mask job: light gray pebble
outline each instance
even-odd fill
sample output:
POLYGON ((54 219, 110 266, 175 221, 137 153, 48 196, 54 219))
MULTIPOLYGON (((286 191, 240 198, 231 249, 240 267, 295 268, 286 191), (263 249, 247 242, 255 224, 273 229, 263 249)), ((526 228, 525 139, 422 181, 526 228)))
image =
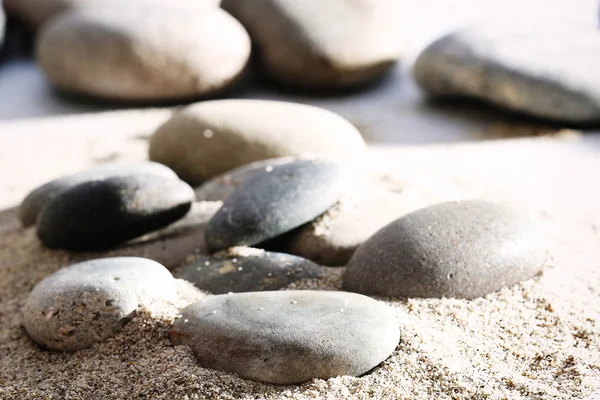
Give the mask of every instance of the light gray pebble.
POLYGON ((72 265, 62 269, 40 281, 29 295, 23 311, 25 328, 30 337, 44 348, 61 351, 74 351, 88 347, 113 335, 121 329, 138 307, 146 306, 157 300, 171 301, 177 293, 174 279, 167 269, 157 262, 148 259, 133 257, 117 257, 92 260, 72 265))

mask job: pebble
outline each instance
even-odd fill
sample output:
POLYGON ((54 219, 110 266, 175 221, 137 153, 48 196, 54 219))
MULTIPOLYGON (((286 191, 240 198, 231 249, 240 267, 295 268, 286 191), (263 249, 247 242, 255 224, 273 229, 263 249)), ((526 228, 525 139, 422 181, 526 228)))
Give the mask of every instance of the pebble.
POLYGON ((207 6, 200 1, 173 1, 168 4, 164 1, 112 1, 96 1, 64 12, 44 25, 40 31, 36 46, 36 58, 42 70, 51 83, 60 90, 86 96, 119 101, 162 102, 196 98, 211 95, 228 88, 238 80, 247 63, 250 53, 250 40, 246 31, 235 19, 218 7, 207 6))
POLYGON ((234 247, 225 252, 218 253, 211 257, 198 257, 193 264, 185 266, 177 276, 192 283, 201 290, 217 294, 223 294, 231 292, 244 292, 274 290, 280 289, 300 280, 317 278, 323 271, 322 267, 304 258, 282 253, 268 252, 263 250, 244 247, 234 247))
POLYGON ((326 379, 343 375, 359 376, 369 371, 387 358, 395 350, 400 338, 399 328, 392 310, 382 303, 368 297, 351 293, 324 291, 272 291, 229 294, 210 297, 205 301, 194 303, 183 310, 181 318, 175 321, 170 334, 172 343, 190 345, 201 366, 237 374, 243 378, 274 384, 296 384, 316 378, 326 379))
POLYGON ((108 178, 104 180, 88 181, 72 187, 60 193, 45 206, 38 220, 37 235, 47 247, 71 250, 95 250, 106 249, 163 227, 185 216, 189 210, 194 199, 194 190, 182 181, 149 175, 134 175, 108 178))
POLYGON ((371 295, 394 297, 441 298, 461 298, 470 299, 486 295, 507 286, 511 286, 534 276, 541 270, 547 260, 547 251, 537 226, 528 216, 505 206, 484 201, 467 201, 442 203, 421 209, 398 219, 377 232, 357 249, 347 266, 343 285, 346 290, 371 295))
POLYGON ((326 0, 262 0, 250 2, 243 0, 224 0, 222 6, 244 25, 257 45, 265 70, 271 77, 283 82, 296 85, 328 88, 352 86, 370 81, 387 71, 403 54, 406 38, 406 13, 401 1, 395 0, 326 0))
POLYGON ((146 306, 157 300, 169 301, 173 299, 177 292, 175 280, 165 267, 152 260, 134 257, 119 257, 99 259, 74 264, 60 270, 40 281, 29 295, 23 311, 25 329, 31 338, 42 347, 52 350, 63 351, 74 351, 88 347, 117 333, 133 315, 137 308, 146 306))
POLYGON ((342 165, 328 161, 306 160, 299 160, 274 169, 269 173, 246 182, 224 202, 222 206, 208 223, 205 231, 207 247, 213 250, 219 250, 235 246, 251 246, 276 237, 314 219, 336 203, 343 193, 347 185, 347 175, 342 165))
POLYGON ((422 201, 420 197, 412 196, 406 191, 396 192, 376 184, 360 185, 346 195, 334 206, 311 223, 305 225, 290 233, 275 246, 277 250, 307 258, 320 264, 331 266, 345 266, 358 247, 384 226, 402 216, 419 208, 422 201))
POLYGON ((209 101, 194 104, 177 113, 157 130, 150 140, 149 159, 169 166, 183 179, 193 184, 201 183, 213 177, 249 163, 273 158, 291 156, 304 156, 328 159, 357 161, 365 152, 365 143, 357 129, 345 119, 329 111, 308 105, 275 101, 234 99, 209 101))
POLYGON ((596 30, 588 30, 578 26, 552 26, 551 30, 534 26, 525 28, 490 26, 471 28, 450 34, 436 41, 424 50, 416 61, 413 71, 417 83, 429 95, 435 97, 467 96, 524 114, 540 118, 572 123, 591 123, 600 121, 600 79, 595 72, 600 61, 596 55, 600 50, 600 33, 596 30))
POLYGON ((177 175, 170 169, 162 164, 151 162, 144 162, 140 163, 114 163, 104 164, 94 167, 50 181, 36 188, 28 194, 19 207, 19 217, 24 227, 35 224, 40 212, 47 203, 63 191, 78 184, 88 181, 104 179, 115 176, 124 176, 142 174, 161 176, 165 178, 170 178, 177 179, 177 175))
POLYGON ((269 173, 275 168, 281 165, 287 164, 297 160, 297 158, 291 157, 283 157, 254 162, 237 168, 215 177, 204 183, 195 189, 196 197, 196 201, 224 201, 240 187, 243 183, 260 175, 269 173))

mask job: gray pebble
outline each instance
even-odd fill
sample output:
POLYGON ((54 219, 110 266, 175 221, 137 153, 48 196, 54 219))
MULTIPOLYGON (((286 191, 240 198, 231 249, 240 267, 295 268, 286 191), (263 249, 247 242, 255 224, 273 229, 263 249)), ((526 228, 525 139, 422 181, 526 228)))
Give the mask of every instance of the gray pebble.
POLYGON ((527 216, 508 207, 484 201, 464 201, 437 204, 414 212, 398 219, 380 230, 358 248, 348 264, 344 279, 344 289, 365 294, 394 297, 446 298, 476 298, 531 278, 541 270, 547 259, 547 251, 536 224, 527 216))
POLYGON ((46 183, 38 187, 28 194, 19 207, 19 217, 24 226, 35 224, 40 212, 44 206, 58 194, 63 191, 78 184, 88 181, 104 179, 109 177, 142 174, 155 175, 170 178, 177 179, 177 175, 169 168, 161 164, 153 162, 131 163, 118 163, 104 164, 56 179, 46 183))
POLYGON ((89 250, 106 249, 163 227, 180 219, 189 211, 195 196, 192 188, 183 181, 150 175, 131 175, 129 176, 113 177, 102 180, 85 182, 70 188, 60 193, 45 206, 38 220, 37 235, 47 247, 71 250, 89 250))
POLYGON ((196 197, 196 201, 224 201, 245 182, 258 176, 269 172, 281 165, 287 164, 296 160, 294 157, 283 157, 254 162, 234 169, 211 179, 195 189, 196 197))
POLYGON ((192 283, 200 289, 216 294, 222 294, 230 292, 248 292, 255 291, 276 290, 303 279, 317 278, 323 271, 322 267, 304 258, 282 253, 268 252, 263 250, 244 247, 234 247, 213 256, 199 257, 192 264, 185 266, 177 276, 192 283))
POLYGON ((369 371, 390 356, 398 344, 400 336, 399 328, 392 310, 384 304, 365 296, 350 293, 318 291, 276 291, 231 294, 214 296, 186 307, 170 332, 172 343, 189 345, 203 367, 234 373, 244 378, 275 384, 291 384, 304 382, 316 378, 326 379, 342 375, 359 376, 369 371))
POLYGON ((450 96, 466 96, 486 101, 511 110, 537 117, 573 123, 590 123, 600 121, 600 79, 596 72, 600 66, 600 32, 576 26, 561 26, 553 25, 551 29, 530 25, 526 27, 488 25, 484 27, 473 28, 453 33, 438 40, 425 49, 416 61, 413 70, 416 81, 429 95, 437 97, 450 96))
POLYGON ((206 242, 209 249, 219 250, 235 246, 251 246, 278 236, 312 220, 337 202, 347 185, 347 175, 344 168, 339 164, 324 161, 310 160, 298 160, 298 161, 281 166, 264 175, 248 181, 226 200, 221 208, 210 220, 206 229, 206 242))
POLYGON ((407 36, 407 9, 401 0, 300 0, 223 0, 222 6, 245 26, 254 41, 267 74, 280 81, 306 87, 331 88, 352 86, 367 82, 381 75, 403 55, 407 36))
POLYGON ((365 153, 365 143, 360 133, 349 121, 334 113, 317 107, 289 102, 242 99, 229 99, 200 102, 184 108, 156 130, 149 143, 149 159, 169 166, 184 180, 195 185, 202 183, 211 178, 252 162, 281 157, 316 157, 329 160, 351 160, 356 163, 365 153))
POLYGON ((62 351, 74 351, 88 347, 113 335, 121 329, 138 307, 145 306, 156 300, 173 300, 177 292, 174 279, 164 266, 149 259, 133 257, 118 257, 93 260, 72 265, 62 269, 40 281, 29 295, 23 311, 25 328, 30 337, 41 346, 48 349, 62 351))

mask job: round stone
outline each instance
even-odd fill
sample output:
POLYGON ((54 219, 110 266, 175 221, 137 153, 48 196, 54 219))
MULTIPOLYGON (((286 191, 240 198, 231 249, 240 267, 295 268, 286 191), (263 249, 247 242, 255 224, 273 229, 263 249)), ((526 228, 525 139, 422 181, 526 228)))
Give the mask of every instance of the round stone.
POLYGON ((403 1, 393 0, 327 0, 260 0, 249 2, 245 0, 223 0, 223 7, 241 22, 248 30, 257 47, 267 73, 275 79, 296 85, 320 87, 342 87, 360 84, 378 77, 399 59, 403 52, 406 35, 403 1))
POLYGON ((163 227, 183 217, 189 210, 194 199, 194 190, 182 181, 149 175, 134 175, 108 178, 104 180, 84 182, 60 193, 45 206, 38 220, 37 235, 47 247, 71 250, 92 250, 105 249, 163 227))
POLYGON ((463 298, 470 299, 483 296, 533 277, 543 268, 548 256, 538 227, 528 216, 505 206, 483 201, 464 201, 442 203, 419 210, 400 218, 381 229, 358 248, 348 264, 344 278, 344 289, 365 294, 393 297, 445 298, 463 298))
POLYGON ((46 77, 60 90, 105 99, 132 101, 168 101, 206 96, 225 89, 235 82, 245 67, 250 53, 250 40, 244 28, 232 17, 218 7, 210 7, 195 1, 174 1, 167 4, 163 1, 96 1, 61 14, 42 27, 36 45, 37 60, 46 77))
POLYGON ((521 113, 541 118, 574 123, 591 123, 600 121, 600 79, 595 72, 600 65, 600 32, 576 26, 552 26, 551 30, 529 26, 525 28, 492 26, 462 30, 439 39, 424 50, 415 63, 413 73, 418 84, 427 94, 437 97, 464 96, 475 98, 521 113))
POLYGON ((23 311, 25 329, 31 338, 41 346, 51 350, 66 351, 74 351, 88 347, 94 343, 102 341, 118 332, 132 316, 138 308, 146 306, 157 300, 172 301, 177 292, 174 277, 160 264, 148 259, 133 257, 118 257, 93 260, 72 265, 62 269, 40 281, 29 295, 23 311))
POLYGON ((379 185, 368 184, 360 185, 349 193, 344 195, 339 202, 313 221, 288 234, 276 248, 284 252, 307 258, 323 265, 334 266, 344 266, 359 246, 367 240, 376 232, 391 222, 404 215, 420 208, 419 198, 410 195, 407 191, 395 192, 379 185))
POLYGON ((156 131, 150 140, 149 159, 169 166, 183 179, 194 184, 201 183, 215 176, 252 162, 287 156, 311 156, 327 159, 356 160, 364 154, 365 144, 358 130, 345 119, 333 113, 313 106, 284 102, 256 100, 219 100, 203 102, 193 105, 176 114, 156 131))
POLYGON ((235 246, 251 246, 276 237, 316 218, 339 200, 347 185, 347 174, 340 164, 325 161, 309 160, 300 160, 275 168, 269 173, 250 180, 245 183, 224 202, 222 206, 207 224, 205 235, 208 249, 219 250, 235 246))
POLYGON ((165 178, 177 179, 177 175, 170 169, 162 164, 151 162, 143 162, 134 164, 122 163, 118 163, 104 164, 56 179, 38 187, 28 194, 19 207, 19 217, 24 227, 35 224, 38 217, 44 206, 61 192, 78 184, 88 181, 105 179, 109 177, 135 175, 141 174, 161 176, 165 178))
POLYGON ((399 342, 399 329, 392 310, 384 304, 370 298, 352 293, 317 291, 276 291, 229 294, 210 297, 205 301, 194 303, 183 310, 182 315, 174 324, 170 334, 173 343, 189 345, 203 367, 234 373, 244 378, 275 384, 296 384, 316 378, 326 379, 343 375, 359 376, 369 371, 390 356, 399 342))
POLYGON ((218 253, 211 257, 200 257, 192 264, 185 266, 177 276, 192 283, 200 289, 216 294, 222 294, 232 292, 244 292, 274 290, 280 289, 300 280, 316 278, 323 272, 323 267, 303 258, 283 253, 268 252, 263 250, 244 247, 236 247, 224 252, 218 253))
POLYGON ((243 183, 260 175, 268 173, 278 166, 290 163, 297 160, 297 158, 291 157, 283 157, 279 158, 271 159, 251 163, 224 173, 211 179, 195 189, 196 197, 196 201, 224 201, 240 187, 243 183))

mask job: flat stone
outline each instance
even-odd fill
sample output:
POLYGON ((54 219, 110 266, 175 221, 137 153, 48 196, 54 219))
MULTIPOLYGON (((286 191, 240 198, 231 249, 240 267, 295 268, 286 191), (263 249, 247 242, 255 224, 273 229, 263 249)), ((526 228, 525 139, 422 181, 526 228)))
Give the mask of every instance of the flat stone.
POLYGON ((118 332, 133 315, 138 308, 157 300, 169 301, 173 299, 177 292, 175 280, 165 268, 158 263, 148 259, 133 257, 120 257, 99 259, 71 265, 45 278, 36 285, 28 298, 23 311, 25 329, 31 338, 41 346, 51 350, 66 351, 74 351, 88 347, 94 343, 102 341, 118 332))
POLYGON ((108 178, 104 180, 84 182, 60 193, 45 206, 38 220, 37 235, 47 247, 71 250, 88 250, 105 249, 158 229, 178 220, 188 213, 194 198, 194 190, 182 181, 149 175, 134 175, 108 178))
POLYGON ((112 1, 91 2, 62 13, 43 26, 38 35, 36 46, 36 57, 39 65, 50 82, 60 90, 91 97, 121 101, 160 102, 203 97, 224 90, 236 82, 246 65, 250 54, 250 40, 244 28, 231 16, 219 8, 194 1, 169 2, 161 1, 112 1))
POLYGON ((326 87, 343 87, 367 82, 379 76, 398 60, 403 52, 406 36, 405 12, 401 1, 393 0, 372 1, 368 0, 324 0, 261 0, 249 2, 244 0, 224 0, 222 6, 244 25, 256 43, 266 71, 271 77, 284 82, 303 86, 326 87))
POLYGON ((296 103, 258 100, 218 100, 198 103, 188 107, 177 113, 157 130, 150 140, 149 159, 169 166, 183 179, 193 184, 201 183, 213 177, 249 163, 273 158, 291 156, 295 157, 306 156, 327 159, 357 161, 365 153, 365 144, 358 130, 348 121, 336 114, 320 108, 296 103))
POLYGON ((316 218, 339 200, 347 185, 348 178, 343 167, 339 164, 325 161, 307 160, 300 160, 272 170, 269 174, 260 176, 245 183, 223 203, 223 205, 211 219, 206 228, 206 242, 209 249, 219 250, 235 246, 251 246, 276 237, 316 218))
POLYGON ((418 188, 407 188, 401 191, 393 191, 381 185, 374 184, 358 185, 349 193, 344 195, 339 202, 313 221, 290 233, 286 238, 281 241, 277 250, 307 258, 323 265, 334 266, 345 266, 358 247, 384 226, 402 216, 422 207, 422 198, 414 193, 418 188))
POLYGON ((222 294, 232 292, 249 292, 256 291, 277 290, 285 287, 292 283, 305 279, 317 278, 323 271, 322 267, 306 259, 288 254, 272 252, 244 247, 236 247, 211 256, 198 257, 192 264, 185 266, 177 276, 192 283, 200 289, 216 294, 222 294))
POLYGON ((576 26, 552 26, 551 30, 530 26, 525 28, 511 27, 500 27, 491 25, 456 32, 437 40, 423 51, 414 65, 414 77, 421 88, 428 94, 435 97, 464 96, 475 98, 521 113, 541 118, 572 123, 591 123, 600 121, 600 79, 595 72, 600 65, 600 32, 576 26))
POLYGON ((275 384, 296 384, 316 378, 326 379, 343 375, 359 376, 369 371, 390 356, 399 342, 399 328, 392 310, 382 303, 367 297, 351 293, 319 291, 276 291, 230 294, 210 297, 205 301, 194 303, 183 310, 181 318, 175 321, 170 334, 172 343, 189 345, 203 367, 234 373, 244 378, 275 384))
POLYGON ((254 162, 234 169, 211 179, 195 189, 196 197, 196 201, 224 201, 240 187, 243 183, 260 175, 268 173, 279 166, 295 161, 298 158, 290 157, 283 157, 254 162))
POLYGON ((534 276, 541 270, 548 258, 547 250, 537 225, 526 215, 505 206, 483 201, 464 201, 442 203, 416 211, 398 219, 380 230, 358 248, 348 264, 344 278, 344 289, 365 294, 393 297, 445 298, 463 298, 470 299, 486 295, 507 286, 511 286, 534 276))
POLYGON ((161 176, 165 178, 170 178, 177 179, 177 175, 170 169, 162 164, 151 162, 144 162, 140 163, 116 163, 104 164, 56 179, 46 183, 36 188, 27 195, 19 207, 19 218, 24 226, 29 226, 34 224, 44 206, 61 192, 78 184, 88 181, 105 179, 109 177, 134 175, 143 174, 161 176))

